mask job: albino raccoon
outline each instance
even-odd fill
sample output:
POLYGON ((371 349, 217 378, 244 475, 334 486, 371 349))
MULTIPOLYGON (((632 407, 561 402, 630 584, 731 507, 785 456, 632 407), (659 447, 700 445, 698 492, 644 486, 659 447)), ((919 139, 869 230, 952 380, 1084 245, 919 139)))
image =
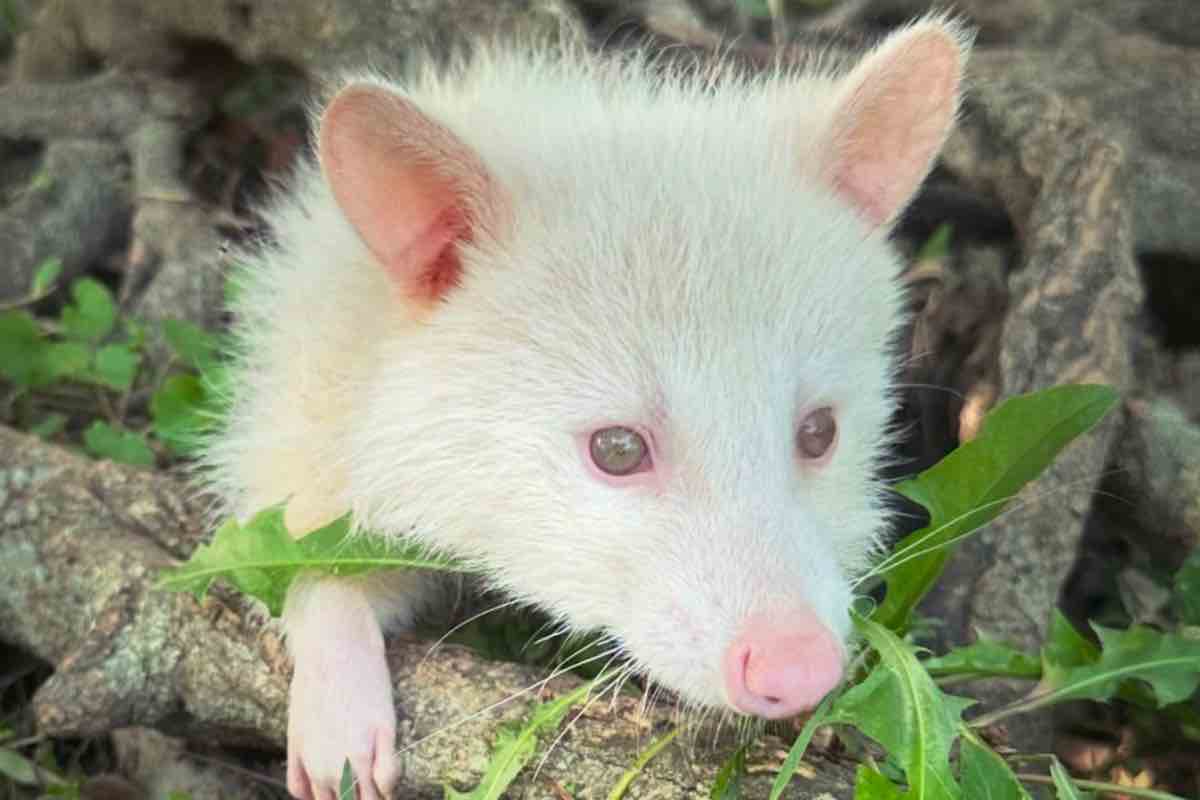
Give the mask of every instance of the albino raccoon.
MULTIPOLYGON (((954 122, 967 47, 964 31, 940 16, 903 28, 846 72, 780 68, 760 77, 664 70, 649 60, 489 47, 455 69, 399 86, 374 77, 347 81, 320 114, 314 161, 268 214, 274 241, 249 257, 236 328, 241 343, 230 422, 206 454, 212 483, 230 513, 242 516, 286 499, 290 529, 302 534, 351 510, 358 525, 380 535, 411 536, 479 563, 496 586, 577 628, 606 630, 641 670, 689 703, 776 719, 811 707, 842 678, 852 576, 867 564, 885 522, 876 468, 892 411, 890 346, 903 316, 898 260, 887 243, 890 226, 922 182, 954 122)), ((284 619, 295 664, 289 719, 289 789, 301 797, 332 797, 347 756, 368 799, 387 793, 396 780, 393 707, 380 626, 408 625, 432 586, 420 575, 309 580, 290 593, 284 619)))

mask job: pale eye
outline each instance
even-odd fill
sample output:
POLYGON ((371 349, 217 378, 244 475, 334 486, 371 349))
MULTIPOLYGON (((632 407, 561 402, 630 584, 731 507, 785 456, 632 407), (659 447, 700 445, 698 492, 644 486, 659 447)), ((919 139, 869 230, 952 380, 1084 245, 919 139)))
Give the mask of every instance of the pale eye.
POLYGON ((590 441, 590 455, 597 468, 610 475, 619 476, 628 475, 638 470, 647 456, 648 450, 645 440, 636 430, 622 426, 616 426, 598 430, 592 434, 590 441))
POLYGON ((817 459, 823 456, 831 447, 836 436, 837 426, 832 409, 824 407, 815 410, 806 415, 799 425, 796 437, 796 445, 802 457, 808 459, 817 459))

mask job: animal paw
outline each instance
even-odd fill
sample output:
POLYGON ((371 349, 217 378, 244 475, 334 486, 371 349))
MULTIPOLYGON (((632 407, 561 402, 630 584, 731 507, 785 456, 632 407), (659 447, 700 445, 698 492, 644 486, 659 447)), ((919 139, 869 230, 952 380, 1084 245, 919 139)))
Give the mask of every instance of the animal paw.
POLYGON ((290 608, 289 630, 295 667, 290 689, 288 724, 288 791, 305 800, 333 800, 338 797, 339 785, 348 760, 356 788, 354 796, 363 800, 387 799, 400 776, 395 748, 395 716, 389 671, 384 655, 383 640, 379 625, 365 598, 351 587, 327 583, 312 588, 290 608))
POLYGON ((392 695, 386 664, 378 655, 378 663, 369 667, 361 663, 354 672, 332 675, 320 665, 309 663, 303 670, 299 664, 291 685, 288 730, 288 790, 296 797, 308 800, 331 800, 338 797, 339 785, 348 760, 357 791, 354 796, 363 800, 381 800, 388 797, 398 778, 398 765, 395 750, 395 722, 392 695))

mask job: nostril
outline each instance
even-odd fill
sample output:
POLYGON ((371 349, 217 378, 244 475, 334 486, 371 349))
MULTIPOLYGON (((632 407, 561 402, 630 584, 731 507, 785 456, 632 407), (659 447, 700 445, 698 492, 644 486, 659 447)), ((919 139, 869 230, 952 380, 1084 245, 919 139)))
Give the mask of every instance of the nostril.
POLYGON ((842 648, 830 631, 809 613, 809 619, 791 620, 789 625, 780 625, 769 618, 759 617, 747 621, 742 633, 726 652, 724 675, 726 695, 730 704, 744 713, 767 718, 783 718, 816 706, 822 697, 840 681, 842 674, 842 648))

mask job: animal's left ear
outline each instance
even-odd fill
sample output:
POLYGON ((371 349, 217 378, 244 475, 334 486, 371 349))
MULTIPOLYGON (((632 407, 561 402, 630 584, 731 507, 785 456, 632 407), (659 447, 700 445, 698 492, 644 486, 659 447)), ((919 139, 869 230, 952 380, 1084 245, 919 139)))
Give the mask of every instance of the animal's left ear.
POLYGON ((820 147, 823 177, 874 226, 889 226, 906 206, 926 176, 952 128, 958 107, 970 35, 952 21, 935 18, 923 20, 891 35, 841 80, 831 121, 820 147))

